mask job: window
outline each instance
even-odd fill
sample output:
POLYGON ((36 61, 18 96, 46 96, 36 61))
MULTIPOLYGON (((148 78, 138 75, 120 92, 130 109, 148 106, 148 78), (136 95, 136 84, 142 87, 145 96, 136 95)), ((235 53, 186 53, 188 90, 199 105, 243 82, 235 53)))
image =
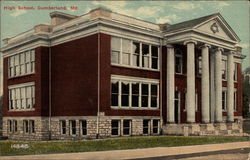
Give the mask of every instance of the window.
POLYGON ((24 133, 35 133, 35 121, 33 120, 24 120, 23 123, 23 129, 24 133))
POLYGON ((133 66, 140 66, 140 49, 141 51, 140 47, 140 43, 136 42, 133 42, 133 59, 132 57, 133 66))
POLYGON ((227 66, 226 63, 227 65, 226 60, 222 60, 222 79, 225 80, 226 80, 226 79, 227 74, 226 76, 227 69, 226 71, 227 66))
POLYGON ((111 89, 112 87, 111 91, 112 89, 111 93, 112 92, 111 98, 111 102, 112 104, 110 105, 114 106, 118 106, 118 102, 119 90, 119 81, 115 80, 112 80, 111 89))
POLYGON ((9 56, 8 62, 9 60, 9 77, 21 76, 22 75, 33 73, 35 72, 35 51, 33 50, 28 50, 30 51, 23 52, 10 57, 9 56))
POLYGON ((11 133, 13 132, 13 125, 12 120, 8 120, 8 132, 11 133))
POLYGON ((234 111, 237 111, 237 91, 234 91, 234 111))
POLYGON ((23 127, 24 133, 29 133, 29 121, 28 120, 24 120, 23 123, 23 127))
POLYGON ((123 135, 130 135, 131 134, 130 130, 131 126, 131 120, 123 120, 123 135))
POLYGON ((175 91, 175 123, 179 123, 180 121, 180 117, 179 119, 180 116, 179 114, 180 110, 179 112, 180 108, 180 103, 181 105, 180 100, 180 94, 182 94, 178 91, 175 91))
POLYGON ((127 107, 129 106, 129 93, 130 95, 129 87, 129 83, 124 81, 124 82, 121 83, 122 87, 122 95, 121 97, 122 99, 121 98, 122 106, 127 107))
POLYGON ((153 134, 159 134, 159 120, 155 120, 154 118, 153 123, 153 134))
POLYGON ((130 61, 131 47, 131 41, 126 39, 122 39, 122 64, 126 65, 130 65, 130 61))
POLYGON ((156 46, 151 46, 151 54, 152 58, 151 56, 152 60, 150 61, 152 61, 151 66, 152 64, 151 68, 156 69, 158 69, 158 55, 159 57, 158 52, 158 47, 156 46))
POLYGON ((29 123, 29 127, 30 133, 35 133, 35 124, 34 120, 30 120, 29 123))
POLYGON ((31 110, 35 108, 35 87, 32 83, 32 85, 25 85, 20 87, 18 86, 10 87, 9 90, 9 110, 13 110, 17 111, 22 110, 31 110))
POLYGON ((81 135, 87 135, 87 121, 85 120, 80 120, 80 125, 81 135))
POLYGON ((225 89, 223 92, 222 90, 222 110, 225 111, 227 110, 227 98, 226 100, 227 96, 227 93, 225 89))
POLYGON ((70 134, 72 135, 76 135, 76 120, 72 120, 68 121, 70 122, 70 134))
POLYGON ((135 82, 133 82, 131 83, 132 87, 132 107, 139 107, 139 83, 135 82))
POLYGON ((196 92, 195 95, 195 111, 198 111, 198 99, 199 101, 198 96, 198 92, 196 92))
POLYGON ((156 84, 151 84, 151 107, 157 107, 158 106, 157 101, 158 103, 157 97, 158 99, 158 85, 156 84))
POLYGON ((234 63, 234 81, 237 81, 237 71, 238 67, 237 69, 237 63, 234 63))
POLYGON ((150 124, 150 120, 143 120, 143 134, 149 134, 150 132, 149 133, 150 130, 150 126, 149 128, 150 124))
POLYGON ((147 108, 158 108, 159 104, 158 101, 158 86, 159 84, 151 82, 139 82, 127 80, 112 79, 111 82, 111 88, 112 86, 111 93, 111 106, 116 107, 131 108, 129 107, 136 108, 142 108, 140 107, 147 108), (121 92, 119 95, 119 91, 121 92))
POLYGON ((148 107, 149 94, 148 90, 149 92, 149 85, 147 84, 142 84, 142 95, 141 99, 142 105, 141 107, 148 107))
POLYGON ((202 58, 200 55, 197 60, 197 73, 198 71, 197 75, 200 76, 202 75, 202 58))
POLYGON ((13 120, 13 132, 17 132, 17 120, 13 120))
POLYGON ((118 120, 112 120, 111 123, 112 130, 111 133, 113 135, 120 135, 119 131, 120 125, 119 126, 120 121, 118 120))
POLYGON ((182 52, 179 50, 177 50, 175 56, 175 73, 180 73, 181 75, 182 71, 182 52))
POLYGON ((60 130, 62 135, 65 135, 66 133, 66 121, 65 120, 61 120, 60 123, 60 130))
POLYGON ((142 67, 149 68, 149 59, 150 61, 149 56, 149 45, 146 44, 142 44, 142 67))
POLYGON ((111 37, 111 63, 114 64, 118 64, 126 66, 131 66, 144 68, 149 69, 159 69, 158 59, 159 55, 159 47, 148 44, 143 43, 130 40, 122 38, 115 37, 111 37))

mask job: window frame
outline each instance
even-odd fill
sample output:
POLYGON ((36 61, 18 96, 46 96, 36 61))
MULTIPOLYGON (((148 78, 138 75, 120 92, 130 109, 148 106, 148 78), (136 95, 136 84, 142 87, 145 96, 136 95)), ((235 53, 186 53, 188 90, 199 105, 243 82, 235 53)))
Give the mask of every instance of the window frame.
POLYGON ((13 78, 27 75, 36 73, 35 72, 35 49, 32 49, 17 53, 8 57, 8 78, 13 78), (28 62, 26 56, 29 55, 30 57, 28 62), (22 73, 22 65, 24 68, 24 73, 22 73), (24 60, 22 62, 21 57, 24 56, 24 60), (12 61, 14 61, 13 64, 12 66, 12 61), (28 67, 29 65, 29 70, 28 70, 27 66, 28 67), (32 58, 33 56, 33 60, 32 58))
POLYGON ((222 98, 221 98, 221 101, 222 101, 222 110, 223 112, 227 112, 227 89, 225 88, 222 89, 222 98), (223 99, 223 94, 224 94, 225 99, 223 99), (223 106, 223 104, 226 106, 223 106), (223 102, 225 102, 223 103, 223 102))
POLYGON ((132 135, 132 120, 130 119, 126 119, 122 120, 122 135, 124 136, 128 136, 132 135), (128 121, 129 126, 127 127, 124 126, 126 121, 127 123, 128 121), (125 134, 125 129, 128 129, 129 131, 129 133, 127 134, 125 134))
POLYGON ((222 80, 225 81, 227 80, 227 60, 223 59, 221 61, 221 72, 222 80), (225 68, 223 68, 224 65, 225 68), (224 74, 225 77, 223 77, 224 74))
POLYGON ((124 67, 134 68, 141 69, 156 71, 159 71, 160 61, 159 62, 160 54, 160 45, 155 44, 151 44, 144 42, 139 41, 121 37, 113 36, 111 38, 111 65, 115 66, 124 67), (114 50, 112 48, 112 38, 116 38, 120 39, 119 45, 118 58, 118 63, 112 62, 112 54, 114 50), (149 61, 148 67, 143 67, 142 63, 143 61, 142 49, 142 45, 148 45, 149 49, 148 61, 149 61), (123 51, 123 40, 127 40, 130 41, 130 53, 124 52, 123 51), (123 64, 123 53, 125 53, 129 54, 129 64, 123 64), (133 45, 134 43, 138 43, 139 45, 139 53, 134 53, 133 49, 133 45), (157 47, 158 57, 154 56, 152 56, 152 46, 157 47), (157 58, 157 69, 156 69, 152 67, 152 60, 153 58, 157 58), (134 59, 133 61, 134 56, 137 56, 139 59, 139 65, 134 65, 134 59))
POLYGON ((121 134, 121 120, 113 119, 111 121, 111 136, 114 136, 112 137, 116 136, 120 136, 121 134), (117 126, 113 126, 113 122, 117 122, 118 126, 116 127, 117 126), (117 130, 117 135, 115 134, 113 134, 113 130, 117 130))
POLYGON ((111 90, 110 92, 111 96, 110 100, 111 108, 114 109, 137 109, 142 110, 147 109, 156 110, 160 108, 159 97, 160 96, 159 93, 160 87, 159 89, 160 83, 159 85, 159 80, 155 80, 149 79, 151 80, 136 78, 124 77, 113 75, 111 77, 111 90), (121 83, 124 82, 124 81, 129 83, 129 90, 130 88, 129 97, 129 106, 122 106, 121 102, 122 102, 121 83), (118 106, 113 106, 112 103, 112 82, 117 82, 117 80, 119 85, 118 91, 119 89, 118 100, 118 106), (134 106, 132 106, 132 96, 133 96, 132 92, 133 92, 132 88, 132 84, 139 84, 139 90, 138 103, 138 107, 134 106), (147 84, 148 86, 148 106, 146 107, 142 107, 142 84, 147 84), (157 105, 156 107, 152 107, 151 104, 151 85, 156 85, 157 87, 157 96, 155 96, 157 99, 157 105))
POLYGON ((157 135, 160 133, 160 120, 158 119, 152 119, 152 134, 157 135), (154 121, 157 121, 157 126, 154 126, 154 121), (154 129, 157 128, 157 133, 154 133, 154 129))
POLYGON ((66 120, 61 120, 59 121, 60 125, 60 134, 62 135, 66 135, 67 133, 67 124, 66 120), (63 123, 65 123, 65 127, 63 127, 63 123), (65 128, 65 132, 64 134, 64 130, 65 128))
POLYGON ((175 52, 175 63, 174 61, 175 67, 175 74, 183 74, 183 52, 181 50, 177 49, 175 52), (176 58, 180 58, 180 72, 177 72, 176 69, 176 58))
POLYGON ((76 136, 77 134, 77 121, 75 120, 69 120, 70 132, 71 137, 72 136, 76 136), (75 124, 74 128, 73 126, 73 121, 75 124), (75 130, 75 134, 73 134, 73 130, 75 130))
POLYGON ((35 83, 33 82, 30 82, 26 83, 15 85, 8 86, 9 97, 8 106, 8 110, 11 111, 30 111, 35 110, 35 83), (29 101, 31 105, 31 107, 27 107, 29 106, 29 101), (28 90, 30 90, 30 94, 28 94, 28 90), (25 90, 24 91, 24 92, 21 91, 25 90), (23 95, 24 93, 24 97, 23 95))
POLYGON ((88 131, 87 126, 88 128, 87 121, 88 120, 80 120, 79 123, 80 121, 79 125, 80 123, 80 135, 85 136, 89 135, 88 134, 88 131), (85 127, 83 128, 83 123, 85 123, 85 127), (83 132, 83 129, 85 130, 87 131, 83 132))

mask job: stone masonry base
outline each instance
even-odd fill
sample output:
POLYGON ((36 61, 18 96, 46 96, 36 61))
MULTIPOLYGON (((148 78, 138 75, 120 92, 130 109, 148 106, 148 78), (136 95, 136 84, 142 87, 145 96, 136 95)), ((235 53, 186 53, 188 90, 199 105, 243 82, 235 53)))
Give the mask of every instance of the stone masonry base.
POLYGON ((141 117, 117 116, 99 116, 98 130, 97 127, 97 116, 61 116, 59 117, 51 117, 51 132, 49 132, 49 117, 3 117, 3 136, 7 136, 9 139, 22 140, 69 140, 90 139, 101 138, 123 136, 129 136, 152 135, 160 135, 160 117, 155 117, 145 116, 141 117), (35 132, 33 133, 29 132, 25 132, 24 122, 25 120, 29 121, 34 119, 35 125, 35 132), (123 120, 130 120, 130 128, 129 135, 123 135, 123 120), (118 120, 119 124, 118 135, 112 135, 112 126, 111 124, 112 120, 118 120), (86 120, 87 131, 87 135, 82 135, 80 129, 81 131, 80 122, 81 120, 86 120), (149 120, 149 130, 148 134, 143 134, 143 120, 149 120), (71 132, 71 128, 70 121, 76 121, 76 134, 73 135, 71 132), (159 121, 158 128, 158 132, 153 134, 153 120, 159 121), (66 121, 66 133, 62 135, 61 121, 66 121), (12 123, 12 131, 10 131, 10 126, 7 121, 17 121, 16 129, 14 132, 14 127, 12 123))

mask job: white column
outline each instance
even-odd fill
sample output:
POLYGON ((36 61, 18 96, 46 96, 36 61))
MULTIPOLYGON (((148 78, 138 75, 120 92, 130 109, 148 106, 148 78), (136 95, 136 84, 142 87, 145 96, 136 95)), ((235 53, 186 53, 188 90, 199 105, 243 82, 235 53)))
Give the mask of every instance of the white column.
POLYGON ((175 60, 174 47, 171 45, 167 45, 167 122, 170 123, 174 123, 175 121, 174 106, 175 86, 175 60))
POLYGON ((210 105, 209 100, 209 81, 209 50, 210 46, 205 44, 202 47, 202 84, 201 88, 202 94, 202 113, 202 122, 205 123, 209 123, 210 121, 210 116, 209 109, 210 105))
POLYGON ((210 53, 210 121, 213 122, 215 121, 215 55, 214 53, 210 53))
POLYGON ((187 45, 187 94, 186 98, 187 120, 188 123, 195 123, 195 44, 198 44, 194 41, 188 41, 183 43, 185 44, 183 45, 187 45))
POLYGON ((227 58, 227 119, 228 117, 227 121, 229 122, 233 122, 234 120, 234 97, 233 99, 234 95, 234 77, 233 79, 234 73, 234 65, 233 56, 233 52, 229 52, 227 58))
POLYGON ((222 122, 222 71, 221 67, 222 61, 222 53, 223 49, 221 48, 217 48, 215 52, 215 122, 222 122))

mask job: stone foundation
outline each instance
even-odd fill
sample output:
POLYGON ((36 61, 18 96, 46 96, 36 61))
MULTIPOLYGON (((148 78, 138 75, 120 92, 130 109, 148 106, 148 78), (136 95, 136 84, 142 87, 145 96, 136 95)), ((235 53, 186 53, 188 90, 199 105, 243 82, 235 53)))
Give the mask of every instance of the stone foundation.
MULTIPOLYGON (((153 117, 145 116, 141 117, 115 116, 99 116, 99 127, 97 128, 97 116, 62 116, 58 117, 51 117, 51 132, 49 132, 49 117, 3 117, 3 136, 7 136, 9 139, 22 140, 71 140, 90 139, 101 138, 114 137, 111 133, 112 129, 111 122, 113 120, 119 120, 119 135, 114 135, 117 136, 123 136, 123 131, 122 133, 123 126, 122 124, 123 120, 131 120, 130 134, 125 136, 136 136, 143 135, 143 119, 150 120, 150 125, 152 125, 152 119, 159 120, 159 124, 158 128, 159 131, 156 135, 160 133, 160 117, 153 117), (34 120, 35 124, 35 133, 24 133, 24 120, 34 120), (17 120, 17 131, 13 132, 9 132, 8 120, 17 120), (87 135, 81 135, 80 128, 80 120, 86 120, 87 126, 87 135), (76 120, 76 134, 72 135, 70 132, 70 120, 76 120), (66 123, 66 135, 61 133, 60 121, 65 119, 66 123)), ((150 131, 148 135, 153 135, 153 127, 149 126, 150 131)))
POLYGON ((242 122, 236 122, 232 123, 219 123, 199 124, 167 124, 162 128, 163 134, 168 135, 172 135, 191 136, 215 136, 213 135, 222 136, 242 136, 243 134, 242 126, 242 122))

